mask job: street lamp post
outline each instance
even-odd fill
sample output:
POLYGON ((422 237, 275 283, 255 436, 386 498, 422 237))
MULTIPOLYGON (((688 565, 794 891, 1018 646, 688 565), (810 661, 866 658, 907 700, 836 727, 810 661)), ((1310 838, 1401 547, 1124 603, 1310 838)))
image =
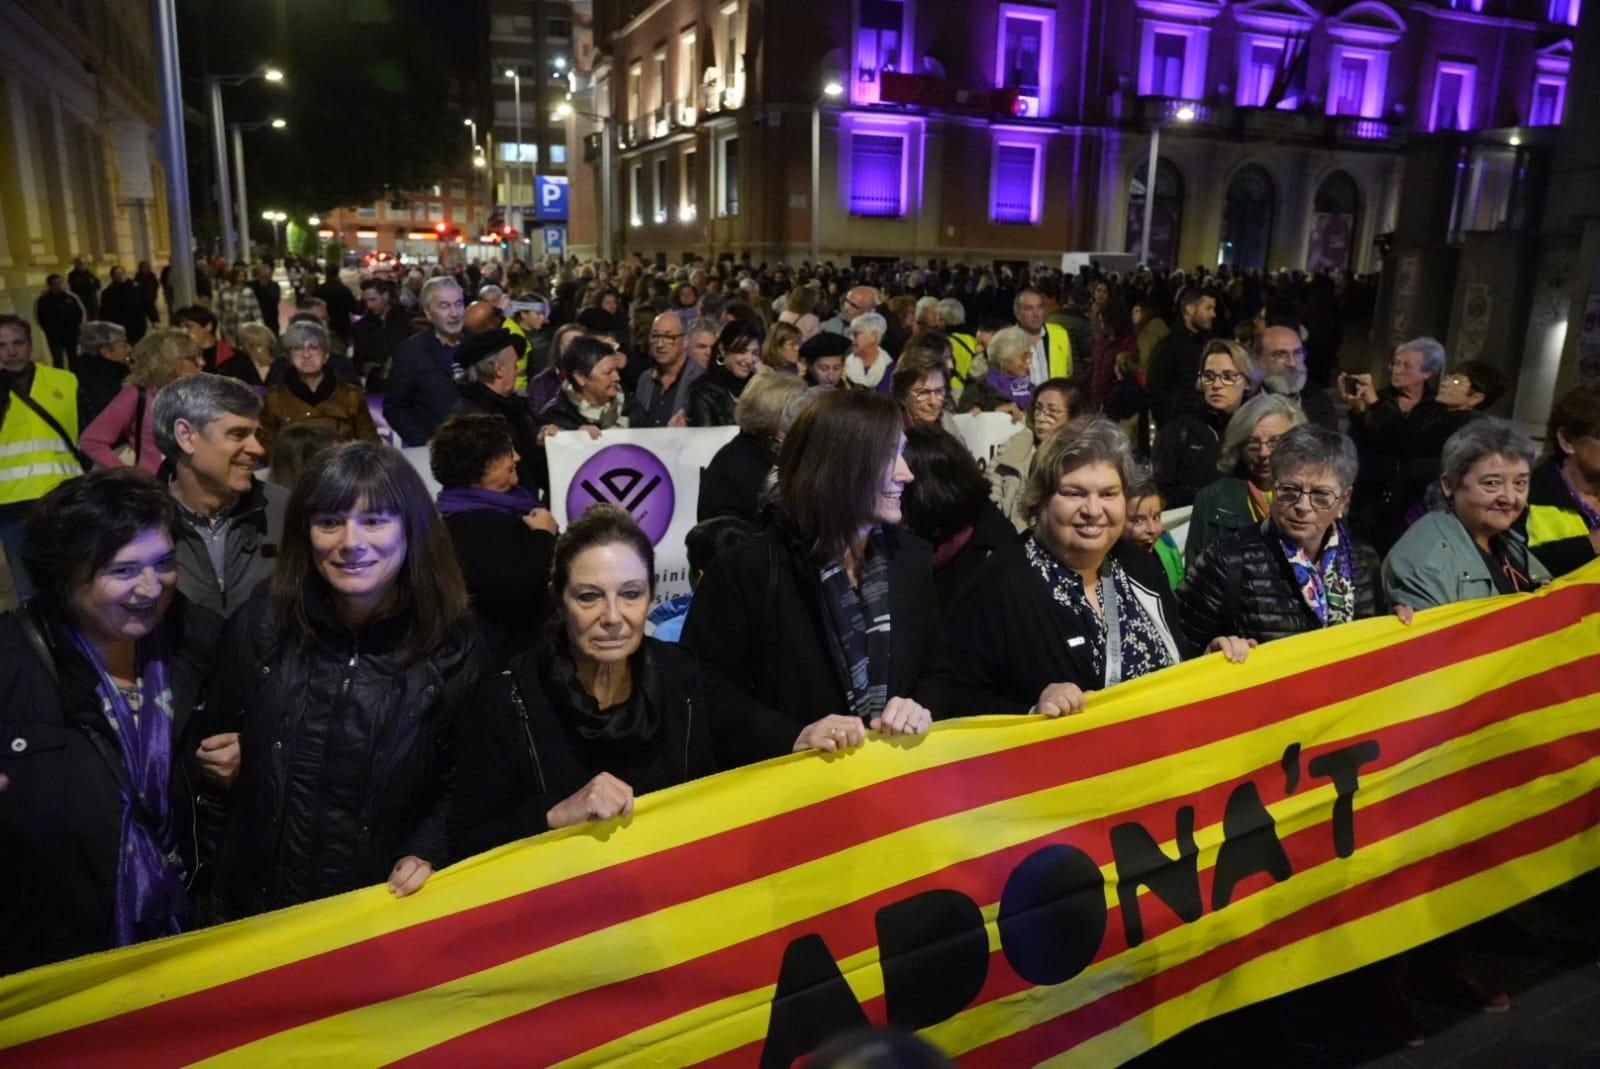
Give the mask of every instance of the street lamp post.
POLYGON ((824 87, 822 96, 813 100, 811 111, 811 171, 810 175, 811 193, 811 243, 810 256, 814 272, 820 261, 821 199, 821 106, 823 98, 834 99, 843 94, 843 87, 838 81, 830 80, 824 87))
POLYGON ((153 0, 155 40, 158 59, 162 117, 161 147, 167 189, 170 249, 169 274, 173 305, 180 308, 195 304, 195 276, 190 194, 188 183, 181 70, 177 38, 175 0, 153 0))
POLYGON ((229 129, 232 141, 234 175, 237 199, 237 209, 244 255, 245 259, 250 259, 251 250, 248 235, 248 222, 250 218, 247 196, 247 187, 243 153, 243 133, 266 127, 278 130, 286 129, 287 122, 279 117, 265 122, 251 123, 229 123, 229 129))
POLYGON ((288 217, 285 212, 270 210, 262 213, 261 218, 273 225, 275 251, 281 254, 284 241, 282 228, 288 217))
MULTIPOLYGON (((506 76, 512 80, 514 88, 514 115, 517 146, 516 150, 517 166, 515 170, 517 191, 520 195, 520 183, 522 179, 522 170, 524 150, 523 139, 520 96, 520 74, 515 68, 508 68, 505 72, 506 76)), ((526 222, 519 211, 518 218, 522 241, 526 240, 526 222)), ((507 203, 507 211, 508 221, 515 198, 508 188, 507 203)))
POLYGON ((264 67, 258 71, 243 75, 212 75, 207 77, 207 83, 214 155, 217 177, 219 220, 221 224, 225 258, 230 265, 235 261, 237 252, 230 194, 229 168, 226 147, 224 110, 221 90, 223 86, 239 86, 258 77, 273 83, 283 82, 283 72, 271 67, 264 67))
MULTIPOLYGON (((1161 132, 1163 121, 1157 121, 1152 127, 1150 148, 1145 187, 1145 198, 1141 244, 1141 266, 1148 268, 1151 260, 1152 230, 1161 132)), ((1172 117, 1181 122, 1191 121, 1195 116, 1194 108, 1184 103, 1172 117)))

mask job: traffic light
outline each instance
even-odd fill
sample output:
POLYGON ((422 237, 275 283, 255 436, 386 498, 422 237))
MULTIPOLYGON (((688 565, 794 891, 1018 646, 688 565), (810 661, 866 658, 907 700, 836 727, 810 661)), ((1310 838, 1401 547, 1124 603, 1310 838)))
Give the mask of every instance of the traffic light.
POLYGON ((441 235, 445 234, 448 228, 446 223, 440 222, 435 224, 434 228, 435 232, 441 235))

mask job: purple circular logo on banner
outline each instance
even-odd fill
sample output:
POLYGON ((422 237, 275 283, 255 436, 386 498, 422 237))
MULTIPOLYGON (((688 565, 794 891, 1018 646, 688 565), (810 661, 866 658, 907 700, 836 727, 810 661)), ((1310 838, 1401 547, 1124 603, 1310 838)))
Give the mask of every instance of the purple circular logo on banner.
POLYGON ((595 503, 615 504, 627 510, 654 544, 659 544, 671 525, 675 506, 675 492, 668 469, 652 452, 637 445, 613 445, 599 450, 579 467, 569 485, 566 504, 569 520, 580 515, 595 503))

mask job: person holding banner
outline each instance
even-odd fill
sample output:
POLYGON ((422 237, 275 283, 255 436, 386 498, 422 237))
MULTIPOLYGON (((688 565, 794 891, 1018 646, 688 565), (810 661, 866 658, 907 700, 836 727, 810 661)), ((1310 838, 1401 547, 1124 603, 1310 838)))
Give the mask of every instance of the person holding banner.
POLYGON ((549 830, 632 815, 636 797, 716 772, 711 712, 695 656, 680 647, 644 635, 654 588, 654 548, 627 511, 612 505, 595 505, 576 519, 556 542, 549 581, 559 626, 528 653, 514 658, 506 671, 485 677, 473 700, 473 716, 460 718, 456 747, 459 761, 449 827, 451 854, 458 859, 549 830))
POLYGON ((573 339, 561 356, 560 367, 564 381, 559 392, 539 414, 541 438, 557 430, 586 429, 594 438, 604 429, 630 426, 630 416, 621 387, 621 375, 626 359, 609 341, 590 336, 580 336, 573 339))
POLYGON ((1228 420, 1216 466, 1222 477, 1202 487, 1195 496, 1183 553, 1185 567, 1191 566, 1205 547, 1261 523, 1269 512, 1273 484, 1271 457, 1280 438, 1292 427, 1307 422, 1307 416, 1294 401, 1278 394, 1262 393, 1244 403, 1228 420))
MULTIPOLYGON (((960 665, 962 709, 971 713, 1040 713, 1052 717, 1082 711, 1086 694, 1179 663, 1190 651, 1179 628, 1178 608, 1162 568, 1154 556, 1123 539, 1128 494, 1135 484, 1135 466, 1128 440, 1116 423, 1098 416, 1070 423, 1044 440, 1034 458, 1023 495, 1023 510, 1034 519, 1030 533, 1019 544, 989 556, 956 606, 954 616, 967 622, 960 665)), ((1247 645, 1232 638, 1213 641, 1206 652, 1223 651, 1231 661, 1245 660, 1247 645)))
POLYGON ((718 338, 712 367, 689 385, 688 424, 693 427, 729 426, 735 423, 735 411, 740 396, 760 365, 760 356, 764 338, 760 330, 735 319, 723 328, 718 338))
POLYGON ((35 580, 35 598, 0 620, 0 783, 0 851, 8 873, 0 883, 0 975, 178 932, 189 926, 189 883, 196 871, 193 774, 236 758, 234 739, 208 737, 199 742, 198 767, 189 756, 197 743, 191 716, 202 693, 208 646, 221 621, 177 596, 173 501, 149 475, 134 468, 103 470, 62 483, 40 499, 27 526, 21 561, 35 580))
POLYGON ((1386 609, 1378 558, 1369 546, 1357 542, 1342 520, 1349 507, 1358 462, 1355 445, 1345 435, 1310 423, 1288 429, 1278 440, 1271 459, 1273 494, 1267 519, 1203 550, 1178 591, 1184 630, 1191 645, 1202 646, 1221 634, 1238 635, 1255 642, 1264 642, 1385 613, 1386 609))
POLYGON ((779 517, 773 530, 715 561, 695 594, 682 640, 707 665, 709 690, 720 711, 718 751, 725 764, 747 763, 806 748, 832 751, 861 743, 867 727, 888 734, 919 734, 947 710, 952 676, 927 543, 900 531, 902 495, 912 476, 903 458, 904 436, 900 411, 889 398, 866 391, 850 390, 822 394, 803 411, 783 441, 778 463, 779 517))
POLYGON ((486 663, 471 623, 466 587, 446 531, 420 476, 398 449, 357 441, 323 452, 307 467, 289 500, 275 575, 233 619, 225 633, 206 709, 207 732, 238 731, 242 752, 228 795, 227 820, 217 857, 215 909, 220 919, 237 919, 383 882, 397 898, 416 892, 448 858, 445 823, 453 774, 449 739, 486 663))

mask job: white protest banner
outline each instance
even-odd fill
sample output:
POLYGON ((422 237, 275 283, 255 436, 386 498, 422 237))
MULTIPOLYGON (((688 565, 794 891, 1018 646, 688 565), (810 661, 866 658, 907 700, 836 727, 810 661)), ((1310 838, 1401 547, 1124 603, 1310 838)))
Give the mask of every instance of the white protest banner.
POLYGON ((628 510, 651 540, 656 549, 656 602, 690 591, 685 536, 695 523, 701 471, 718 450, 738 433, 736 427, 715 428, 624 430, 606 430, 597 440, 584 431, 562 431, 546 441, 551 491, 551 509, 562 528, 596 502, 616 504, 628 510))
POLYGON ((997 452, 1019 433, 1027 429, 1025 424, 1014 421, 1008 414, 996 412, 970 412, 954 416, 953 420, 970 452, 986 468, 997 452))

